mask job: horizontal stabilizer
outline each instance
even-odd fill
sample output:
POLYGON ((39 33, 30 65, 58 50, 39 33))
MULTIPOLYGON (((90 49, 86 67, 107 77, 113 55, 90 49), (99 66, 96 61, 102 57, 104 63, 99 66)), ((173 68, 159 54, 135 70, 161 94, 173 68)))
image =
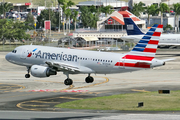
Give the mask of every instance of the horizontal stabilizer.
POLYGON ((165 61, 170 61, 175 60, 175 58, 172 58, 168 59, 164 59, 161 61, 167 62, 165 61))

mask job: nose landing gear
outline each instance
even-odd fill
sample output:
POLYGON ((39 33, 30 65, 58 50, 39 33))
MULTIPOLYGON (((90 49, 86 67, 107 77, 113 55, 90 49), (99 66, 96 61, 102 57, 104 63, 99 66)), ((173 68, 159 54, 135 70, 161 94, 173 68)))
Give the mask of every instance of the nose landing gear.
POLYGON ((30 73, 29 75, 30 69, 30 67, 27 67, 28 71, 27 69, 28 73, 29 74, 25 74, 25 78, 30 78, 30 73))

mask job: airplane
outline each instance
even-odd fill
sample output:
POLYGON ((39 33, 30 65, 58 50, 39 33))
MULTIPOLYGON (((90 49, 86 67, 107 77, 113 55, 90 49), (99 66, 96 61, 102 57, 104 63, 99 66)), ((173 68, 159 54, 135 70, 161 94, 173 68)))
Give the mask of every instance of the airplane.
POLYGON ((16 48, 5 56, 6 60, 17 65, 26 66, 28 72, 25 76, 26 78, 30 78, 30 72, 32 76, 41 78, 46 77, 53 75, 57 75, 57 72, 62 72, 68 77, 64 81, 64 85, 73 85, 73 80, 69 78, 69 74, 89 74, 85 79, 86 83, 92 83, 95 79, 89 75, 94 74, 102 74, 121 73, 135 71, 144 69, 148 69, 156 67, 165 65, 165 62, 170 60, 169 59, 161 60, 156 59, 155 56, 160 36, 162 31, 163 25, 154 25, 143 37, 135 47, 129 52, 124 54, 116 53, 105 52, 93 51, 82 50, 62 48, 52 47, 33 45, 28 45, 20 46, 16 48))
MULTIPOLYGON (((126 28, 127 34, 129 36, 125 36, 121 37, 121 39, 127 41, 135 43, 138 43, 141 38, 142 38, 145 33, 143 33, 140 29, 134 22, 128 14, 123 14, 123 16, 126 28)), ((161 46, 161 45, 164 46, 173 46, 180 45, 180 34, 161 34, 160 39, 158 45, 161 46)))

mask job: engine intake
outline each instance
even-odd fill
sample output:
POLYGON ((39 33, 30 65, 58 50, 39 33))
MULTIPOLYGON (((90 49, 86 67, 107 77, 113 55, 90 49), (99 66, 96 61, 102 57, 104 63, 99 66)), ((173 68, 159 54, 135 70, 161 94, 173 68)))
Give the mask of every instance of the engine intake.
POLYGON ((37 65, 33 65, 31 68, 31 75, 33 75, 35 77, 41 77, 39 78, 45 77, 49 77, 51 75, 55 75, 58 73, 56 71, 48 67, 37 65))

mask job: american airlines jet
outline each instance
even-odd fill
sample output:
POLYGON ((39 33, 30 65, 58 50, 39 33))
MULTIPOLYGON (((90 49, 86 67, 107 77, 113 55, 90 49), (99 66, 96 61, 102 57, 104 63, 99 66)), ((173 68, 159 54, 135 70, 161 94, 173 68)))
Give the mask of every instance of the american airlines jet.
POLYGON ((64 82, 65 85, 72 85, 73 81, 69 78, 69 74, 89 74, 85 79, 86 83, 91 83, 95 80, 89 75, 93 73, 96 74, 102 74, 119 73, 128 72, 145 69, 149 69, 155 67, 165 65, 165 60, 159 60, 155 58, 155 56, 159 40, 162 30, 163 25, 154 25, 142 38, 136 46, 129 52, 125 54, 113 53, 105 52, 91 51, 71 49, 51 47, 44 46, 30 45, 21 46, 16 48, 5 56, 6 60, 12 63, 19 65, 26 66, 28 71, 29 72, 25 75, 26 79, 30 77, 30 72, 33 77, 48 77, 52 75, 56 75, 58 71, 59 72, 63 72, 67 77, 67 78, 64 82))
MULTIPOLYGON (((125 14, 123 15, 126 28, 127 34, 129 36, 124 36, 120 38, 123 40, 128 41, 136 43, 138 43, 141 38, 143 37, 145 33, 142 32, 139 28, 134 22, 128 14, 125 14)), ((158 46, 159 45, 170 45, 174 46, 176 45, 180 45, 180 34, 161 34, 159 42, 158 46)))

